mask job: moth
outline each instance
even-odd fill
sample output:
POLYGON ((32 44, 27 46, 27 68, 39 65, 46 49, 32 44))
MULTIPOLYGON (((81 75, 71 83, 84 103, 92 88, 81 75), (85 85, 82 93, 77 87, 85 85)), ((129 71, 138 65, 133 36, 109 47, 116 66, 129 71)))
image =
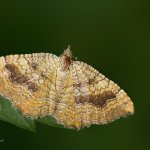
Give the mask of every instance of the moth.
POLYGON ((29 54, 13 55, 9 55, 4 57, 0 57, 0 94, 3 96, 8 98, 11 102, 13 107, 20 110, 21 115, 34 118, 49 116, 56 118, 57 122, 67 128, 78 129, 78 130, 85 127, 88 127, 93 124, 97 124, 99 125, 108 123, 113 121, 119 118, 125 116, 134 114, 134 107, 133 103, 130 98, 125 91, 120 88, 117 84, 107 78, 91 66, 81 61, 73 60, 72 53, 69 46, 59 57, 55 55, 48 53, 37 53, 29 54))

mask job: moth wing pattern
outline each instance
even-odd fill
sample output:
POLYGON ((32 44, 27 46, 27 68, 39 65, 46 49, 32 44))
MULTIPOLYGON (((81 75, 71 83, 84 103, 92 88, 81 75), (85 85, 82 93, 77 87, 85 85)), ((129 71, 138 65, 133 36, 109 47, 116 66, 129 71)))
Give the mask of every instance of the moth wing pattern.
POLYGON ((10 99, 14 107, 15 107, 20 110, 21 110, 21 113, 27 116, 31 116, 35 117, 40 116, 44 116, 47 114, 52 114, 55 106, 55 88, 54 84, 55 84, 56 69, 55 69, 58 63, 58 59, 57 56, 51 54, 45 53, 36 53, 34 54, 10 55, 9 55, 5 57, 0 57, 0 91, 1 95, 10 99))
POLYGON ((121 117, 130 115, 134 113, 134 107, 133 103, 130 98, 125 91, 120 88, 117 84, 107 78, 98 71, 91 66, 83 62, 79 61, 74 61, 72 58, 72 53, 68 47, 63 54, 58 57, 55 55, 48 53, 37 53, 29 54, 13 55, 9 55, 5 57, 0 57, 0 94, 3 96, 8 98, 12 103, 13 107, 19 109, 23 115, 35 118, 42 117, 49 115, 57 119, 58 124, 63 124, 66 128, 81 129, 81 128, 88 127, 93 124, 105 124, 113 121, 121 117))

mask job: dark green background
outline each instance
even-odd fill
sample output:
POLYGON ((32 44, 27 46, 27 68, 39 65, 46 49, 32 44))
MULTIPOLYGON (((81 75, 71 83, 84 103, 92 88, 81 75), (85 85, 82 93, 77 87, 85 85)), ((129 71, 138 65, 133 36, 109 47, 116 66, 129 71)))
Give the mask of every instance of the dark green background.
POLYGON ((149 79, 150 73, 150 5, 148 1, 144 0, 52 0, 0 0, 0 55, 5 55, 17 53, 48 52, 60 55, 67 45, 71 43, 73 54, 79 59, 91 65, 105 75, 120 85, 128 94, 132 99, 135 105, 135 115, 118 120, 110 124, 101 126, 92 126, 77 132, 70 130, 46 126, 42 124, 37 123, 37 132, 33 133, 19 128, 4 122, 0 121, 0 139, 4 138, 4 142, 0 144, 0 149, 36 149, 46 149, 51 150, 55 149, 74 150, 80 149, 85 150, 92 149, 97 150, 108 149, 117 150, 150 149, 150 83, 149 79))

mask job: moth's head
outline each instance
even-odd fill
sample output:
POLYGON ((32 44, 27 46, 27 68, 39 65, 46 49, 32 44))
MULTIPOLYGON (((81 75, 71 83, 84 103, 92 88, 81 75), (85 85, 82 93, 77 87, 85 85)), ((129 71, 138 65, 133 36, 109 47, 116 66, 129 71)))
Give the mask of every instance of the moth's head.
POLYGON ((69 49, 71 48, 69 44, 68 47, 68 48, 64 50, 64 51, 63 55, 67 57, 72 58, 72 51, 69 49))
POLYGON ((61 61, 61 68, 62 66, 61 70, 63 70, 63 71, 68 69, 70 65, 72 62, 72 53, 70 49, 70 45, 68 45, 68 48, 64 50, 64 53, 60 55, 61 61))

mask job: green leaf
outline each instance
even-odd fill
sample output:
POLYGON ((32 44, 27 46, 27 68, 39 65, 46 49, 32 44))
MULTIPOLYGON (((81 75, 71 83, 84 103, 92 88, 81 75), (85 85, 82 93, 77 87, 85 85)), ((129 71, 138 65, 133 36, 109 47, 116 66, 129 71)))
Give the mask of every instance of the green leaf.
POLYGON ((20 112, 12 106, 11 102, 9 102, 11 101, 1 96, 0 97, 0 120, 10 123, 21 128, 31 131, 35 132, 35 120, 33 119, 22 116, 20 112))
POLYGON ((55 127, 64 128, 64 126, 60 124, 58 124, 56 119, 54 117, 50 116, 48 116, 41 118, 37 119, 37 121, 47 125, 55 127))
MULTIPOLYGON (((29 118, 31 117, 26 117, 21 114, 19 110, 16 109, 12 106, 11 101, 1 96, 0 97, 0 120, 7 122, 24 129, 35 132, 36 127, 35 124, 35 119, 29 118)), ((57 120, 51 116, 47 116, 45 117, 36 119, 37 121, 47 125, 55 127, 64 128, 64 126, 57 123, 57 120)))

